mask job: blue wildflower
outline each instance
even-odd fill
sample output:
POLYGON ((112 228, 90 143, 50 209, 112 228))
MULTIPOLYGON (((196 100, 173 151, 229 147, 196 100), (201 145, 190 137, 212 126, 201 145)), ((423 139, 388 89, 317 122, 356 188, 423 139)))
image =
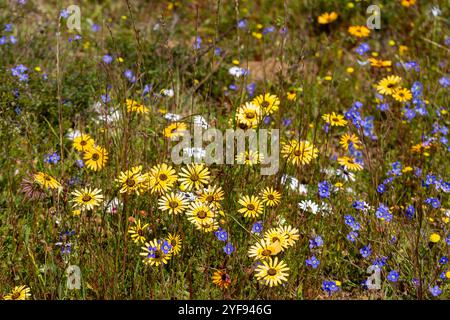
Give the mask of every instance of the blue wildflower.
POLYGON ((313 269, 317 269, 317 268, 320 264, 320 260, 316 258, 316 256, 314 255, 312 256, 308 259, 306 261, 306 266, 309 266, 313 268, 313 269))

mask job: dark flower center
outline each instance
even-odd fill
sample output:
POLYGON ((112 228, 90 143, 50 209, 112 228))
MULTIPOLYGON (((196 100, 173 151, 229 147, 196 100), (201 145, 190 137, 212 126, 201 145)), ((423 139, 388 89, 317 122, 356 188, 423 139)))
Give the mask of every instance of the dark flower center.
POLYGON ((92 156, 92 160, 97 161, 100 157, 101 156, 97 153, 94 153, 92 156))
POLYGON ((247 209, 251 211, 255 210, 255 206, 252 204, 248 204, 247 207, 247 209))
POLYGON ((89 202, 92 198, 90 195, 86 194, 82 197, 82 201, 85 202, 89 202))
POLYGON ((272 268, 271 268, 267 271, 268 275, 273 276, 277 274, 277 273, 276 269, 272 268))
POLYGON ((206 218, 207 214, 204 210, 202 210, 198 212, 197 215, 198 218, 202 219, 206 218))
POLYGON ((135 180, 131 178, 127 179, 126 182, 127 186, 132 187, 136 184, 135 180))
POLYGON ((168 178, 166 174, 160 174, 159 177, 160 180, 163 181, 167 180, 168 178))
POLYGON ((173 209, 177 208, 178 206, 178 202, 176 201, 170 201, 169 203, 169 207, 173 209))
POLYGON ((262 107, 264 108, 268 108, 270 106, 270 102, 266 101, 263 101, 261 104, 262 107))

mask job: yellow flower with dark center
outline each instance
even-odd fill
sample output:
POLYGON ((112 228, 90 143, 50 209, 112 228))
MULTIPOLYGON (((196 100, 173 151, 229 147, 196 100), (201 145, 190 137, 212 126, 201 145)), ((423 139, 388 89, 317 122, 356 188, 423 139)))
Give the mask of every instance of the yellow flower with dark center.
POLYGON ((91 210, 95 207, 100 205, 103 200, 103 195, 101 195, 101 189, 96 188, 92 190, 91 188, 84 188, 80 190, 75 190, 75 191, 71 193, 74 197, 75 198, 70 201, 75 202, 72 207, 79 207, 83 209, 91 210))
POLYGON ((176 194, 172 192, 173 193, 168 193, 163 196, 162 197, 162 198, 158 200, 159 208, 159 209, 163 211, 167 211, 171 214, 178 214, 184 212, 187 207, 188 203, 188 201, 180 194, 176 194))
POLYGON ((164 163, 153 166, 148 174, 148 186, 152 193, 157 193, 161 194, 170 190, 176 182, 178 178, 175 170, 172 166, 165 164, 167 163, 164 163))
POLYGON ((142 170, 142 166, 135 166, 130 169, 120 173, 119 177, 115 180, 120 184, 120 193, 128 193, 130 194, 135 193, 139 196, 142 186, 141 186, 145 179, 141 172, 142 170))
POLYGON ((283 282, 286 282, 289 275, 287 272, 289 269, 283 260, 280 260, 280 262, 276 256, 274 259, 270 258, 267 260, 263 260, 262 264, 258 265, 255 271, 255 275, 256 279, 260 281, 261 283, 270 287, 277 286, 283 282))
POLYGON ((144 251, 139 254, 144 257, 143 262, 144 264, 152 266, 157 266, 167 264, 173 254, 170 252, 165 253, 162 247, 163 242, 156 239, 153 240, 145 243, 144 247, 140 248, 144 251))
POLYGON ((329 12, 331 13, 325 12, 319 16, 317 20, 319 24, 324 24, 322 25, 328 24, 334 21, 338 18, 338 14, 335 12, 329 12))
POLYGON ((126 104, 128 113, 129 112, 134 112, 142 114, 148 113, 149 109, 147 107, 140 103, 134 100, 130 99, 126 99, 126 104))
POLYGON ((188 220, 193 224, 202 226, 206 224, 208 224, 208 225, 212 223, 215 216, 214 212, 211 210, 210 206, 202 202, 197 200, 197 201, 191 203, 186 213, 187 217, 188 215, 188 220))
POLYGON ((401 5, 405 7, 409 7, 415 5, 416 1, 417 0, 401 0, 401 5))
POLYGON ((3 297, 4 300, 28 300, 31 296, 30 289, 29 287, 25 285, 20 285, 22 286, 15 286, 11 293, 8 294, 3 297))
POLYGON ((231 279, 229 275, 227 274, 226 270, 218 270, 216 271, 215 271, 212 277, 212 282, 221 288, 225 288, 224 289, 228 288, 231 283, 231 279))
POLYGON ((206 188, 201 191, 198 197, 200 201, 206 203, 210 206, 215 209, 217 209, 221 208, 220 201, 224 200, 224 193, 221 187, 213 185, 206 188))
POLYGON ((297 95, 296 91, 292 90, 291 90, 287 92, 286 96, 289 101, 295 101, 297 97, 297 95))
POLYGON ((39 173, 34 174, 34 181, 38 184, 44 189, 56 189, 62 186, 61 185, 55 178, 54 178, 48 174, 41 172, 37 172, 39 173))
POLYGON ((267 206, 271 207, 275 207, 276 206, 280 203, 281 195, 278 191, 271 187, 267 187, 263 190, 262 190, 260 195, 263 203, 267 206))
POLYGON ((250 102, 248 102, 242 106, 238 109, 236 114, 237 122, 241 124, 244 124, 245 128, 256 128, 259 124, 261 120, 262 115, 262 111, 260 107, 250 102))
POLYGON ((292 246, 296 243, 295 242, 299 240, 299 230, 289 225, 287 226, 282 226, 278 228, 279 233, 285 236, 288 246, 292 246))
POLYGON ((352 171, 359 171, 363 169, 362 165, 356 162, 354 158, 345 156, 341 157, 340 157, 337 159, 339 164, 344 167, 345 167, 345 169, 352 171))
POLYGON ((91 136, 87 134, 83 134, 76 136, 73 140, 73 147, 78 151, 84 151, 89 149, 94 146, 95 143, 91 136))
POLYGON ((352 35, 356 37, 361 38, 368 37, 370 34, 370 29, 369 29, 365 26, 351 26, 348 28, 348 32, 352 35))
POLYGON ((85 151, 83 158, 85 161, 86 166, 90 169, 96 171, 101 170, 106 164, 108 157, 108 153, 103 147, 99 146, 93 146, 85 151))
POLYGON ((294 165, 304 165, 310 163, 314 159, 318 157, 318 149, 314 145, 307 141, 298 141, 294 139, 287 142, 282 143, 282 148, 281 152, 284 159, 285 158, 289 161, 294 165))
POLYGON ((274 243, 278 242, 281 247, 282 252, 283 251, 287 248, 289 247, 288 236, 284 231, 282 231, 278 228, 272 228, 268 230, 267 230, 264 235, 264 239, 270 243, 274 243))
POLYGON ((348 150, 350 145, 350 144, 356 149, 361 149, 361 142, 357 136, 354 134, 352 133, 348 134, 346 133, 341 136, 339 143, 345 150, 348 150))
POLYGON ((379 81, 376 87, 377 91, 381 94, 386 95, 392 95, 394 92, 398 87, 402 79, 401 77, 393 75, 391 75, 379 81))
POLYGON ((149 224, 144 224, 142 227, 140 219, 136 219, 138 220, 135 220, 134 225, 129 227, 128 232, 131 236, 132 239, 134 243, 145 243, 146 239, 145 235, 145 231, 149 226, 149 224))
POLYGON ((265 93, 267 94, 257 96, 252 100, 252 104, 253 104, 259 107, 262 111, 263 116, 265 115, 269 115, 275 112, 279 109, 280 102, 279 98, 275 95, 271 95, 270 93, 265 93))
POLYGON ((202 188, 209 183, 210 177, 210 173, 208 168, 203 164, 188 164, 186 167, 181 169, 180 177, 179 180, 181 184, 185 190, 190 191, 194 189, 198 190, 202 188))
POLYGON ((277 255, 278 253, 282 251, 282 249, 279 243, 279 242, 272 243, 264 239, 259 240, 255 245, 251 246, 248 252, 248 254, 250 258, 254 258, 256 260, 263 260, 267 259, 271 256, 277 255))
POLYGON ((406 88, 398 88, 393 92, 392 97, 399 102, 406 102, 411 100, 412 98, 412 94, 410 90, 406 88))
POLYGON ((170 139, 174 139, 182 136, 186 134, 187 132, 187 126, 185 123, 181 122, 175 122, 171 124, 164 129, 164 136, 170 139))
POLYGON ((251 196, 245 195, 240 198, 238 202, 238 203, 243 207, 238 210, 239 213, 243 214, 245 218, 251 217, 250 218, 258 217, 263 211, 263 206, 260 200, 257 196, 251 196))
POLYGON ((166 239, 168 242, 172 247, 171 252, 173 256, 174 256, 178 255, 181 251, 182 244, 182 240, 180 236, 180 235, 169 233, 167 239, 166 239))
POLYGON ((337 114, 334 112, 330 113, 332 114, 324 114, 322 117, 323 120, 332 126, 343 126, 347 125, 347 121, 345 120, 343 115, 337 114))
POLYGON ((263 154, 262 154, 257 151, 249 150, 251 151, 245 151, 238 154, 235 159, 237 164, 252 165, 254 165, 260 163, 264 160, 264 158, 263 154))

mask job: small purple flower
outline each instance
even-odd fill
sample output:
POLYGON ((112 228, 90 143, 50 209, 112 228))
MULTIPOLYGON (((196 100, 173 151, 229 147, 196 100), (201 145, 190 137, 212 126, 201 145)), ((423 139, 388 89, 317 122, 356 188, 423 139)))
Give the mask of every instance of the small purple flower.
POLYGON ((61 9, 60 16, 60 17, 65 19, 69 17, 69 11, 67 9, 63 9, 62 11, 61 9))
POLYGON ((431 294, 435 297, 436 297, 442 294, 443 291, 442 291, 438 285, 433 286, 435 287, 430 287, 429 290, 431 294))
POLYGON ((228 239, 228 235, 226 231, 221 228, 219 228, 219 230, 215 232, 215 234, 219 241, 227 241, 228 239))
POLYGON ((105 64, 109 64, 113 61, 113 57, 111 55, 107 54, 103 56, 102 60, 105 64))
POLYGON ((381 203, 377 209, 376 212, 376 217, 380 219, 385 220, 388 222, 389 222, 392 220, 393 216, 390 212, 388 207, 381 203))
POLYGON ((238 22, 237 27, 241 29, 247 28, 247 21, 246 19, 242 19, 238 22))
POLYGON ((316 247, 320 247, 322 246, 324 242, 321 236, 317 236, 313 239, 310 239, 309 242, 309 248, 312 249, 316 247))
POLYGON ((94 32, 96 32, 100 31, 101 28, 98 24, 94 23, 91 25, 91 30, 94 32))
POLYGON ((433 198, 432 197, 428 198, 423 202, 430 205, 435 209, 441 208, 440 207, 441 205, 439 200, 437 198, 433 198))
POLYGON ((338 291, 339 289, 335 281, 323 281, 322 285, 322 289, 330 295, 334 292, 338 291))
POLYGON ((262 232, 263 226, 262 221, 258 221, 253 224, 251 232, 253 233, 257 233, 258 234, 262 232))
POLYGON ((409 205, 406 209, 406 215, 408 219, 412 219, 413 218, 415 213, 415 209, 413 205, 409 205))
POLYGON ((445 88, 447 88, 450 84, 450 78, 446 77, 443 77, 439 79, 439 83, 445 88))
POLYGON ((330 185, 327 181, 323 181, 318 183, 318 192, 320 197, 323 198, 329 198, 330 196, 330 185))
POLYGON ((166 254, 167 254, 171 251, 172 247, 169 243, 168 241, 164 241, 161 246, 161 250, 166 254))
POLYGON ((7 24, 5 24, 4 27, 4 31, 7 32, 12 32, 13 24, 9 23, 7 24))
POLYGON ((439 261, 439 263, 443 265, 447 264, 449 260, 448 257, 444 256, 442 256, 439 261))
POLYGON ((234 250, 233 246, 229 241, 223 248, 224 252, 228 255, 230 255, 234 250))
POLYGON ((265 35, 269 33, 271 33, 275 31, 275 27, 274 26, 270 26, 265 28, 264 27, 262 34, 265 35))
POLYGON ((390 271, 387 277, 388 281, 393 282, 397 282, 399 277, 399 275, 398 271, 394 270, 390 271))
POLYGON ((356 238, 360 235, 355 231, 351 231, 347 236, 347 238, 346 236, 347 240, 352 241, 350 242, 354 242, 358 239, 356 238))
POLYGON ((317 269, 320 264, 320 261, 321 260, 317 259, 314 255, 312 256, 308 259, 306 261, 306 266, 309 266, 313 268, 313 269, 317 269))
POLYGON ((365 246, 359 250, 360 253, 363 258, 367 258, 371 255, 372 251, 371 250, 371 246, 370 245, 366 246, 365 246))
POLYGON ((199 50, 201 47, 202 40, 201 37, 197 36, 193 45, 194 50, 199 50))
POLYGON ((84 163, 82 159, 77 159, 76 161, 76 165, 80 168, 83 168, 84 167, 84 163))

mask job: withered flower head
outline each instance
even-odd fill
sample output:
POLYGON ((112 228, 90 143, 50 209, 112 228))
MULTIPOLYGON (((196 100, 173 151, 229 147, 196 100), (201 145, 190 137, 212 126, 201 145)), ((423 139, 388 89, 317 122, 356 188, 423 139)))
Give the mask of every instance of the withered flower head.
POLYGON ((21 183, 21 190, 24 194, 25 198, 26 198, 30 201, 33 201, 38 200, 36 201, 42 200, 46 197, 46 193, 45 192, 40 185, 32 180, 27 179, 29 178, 24 178, 21 183))

